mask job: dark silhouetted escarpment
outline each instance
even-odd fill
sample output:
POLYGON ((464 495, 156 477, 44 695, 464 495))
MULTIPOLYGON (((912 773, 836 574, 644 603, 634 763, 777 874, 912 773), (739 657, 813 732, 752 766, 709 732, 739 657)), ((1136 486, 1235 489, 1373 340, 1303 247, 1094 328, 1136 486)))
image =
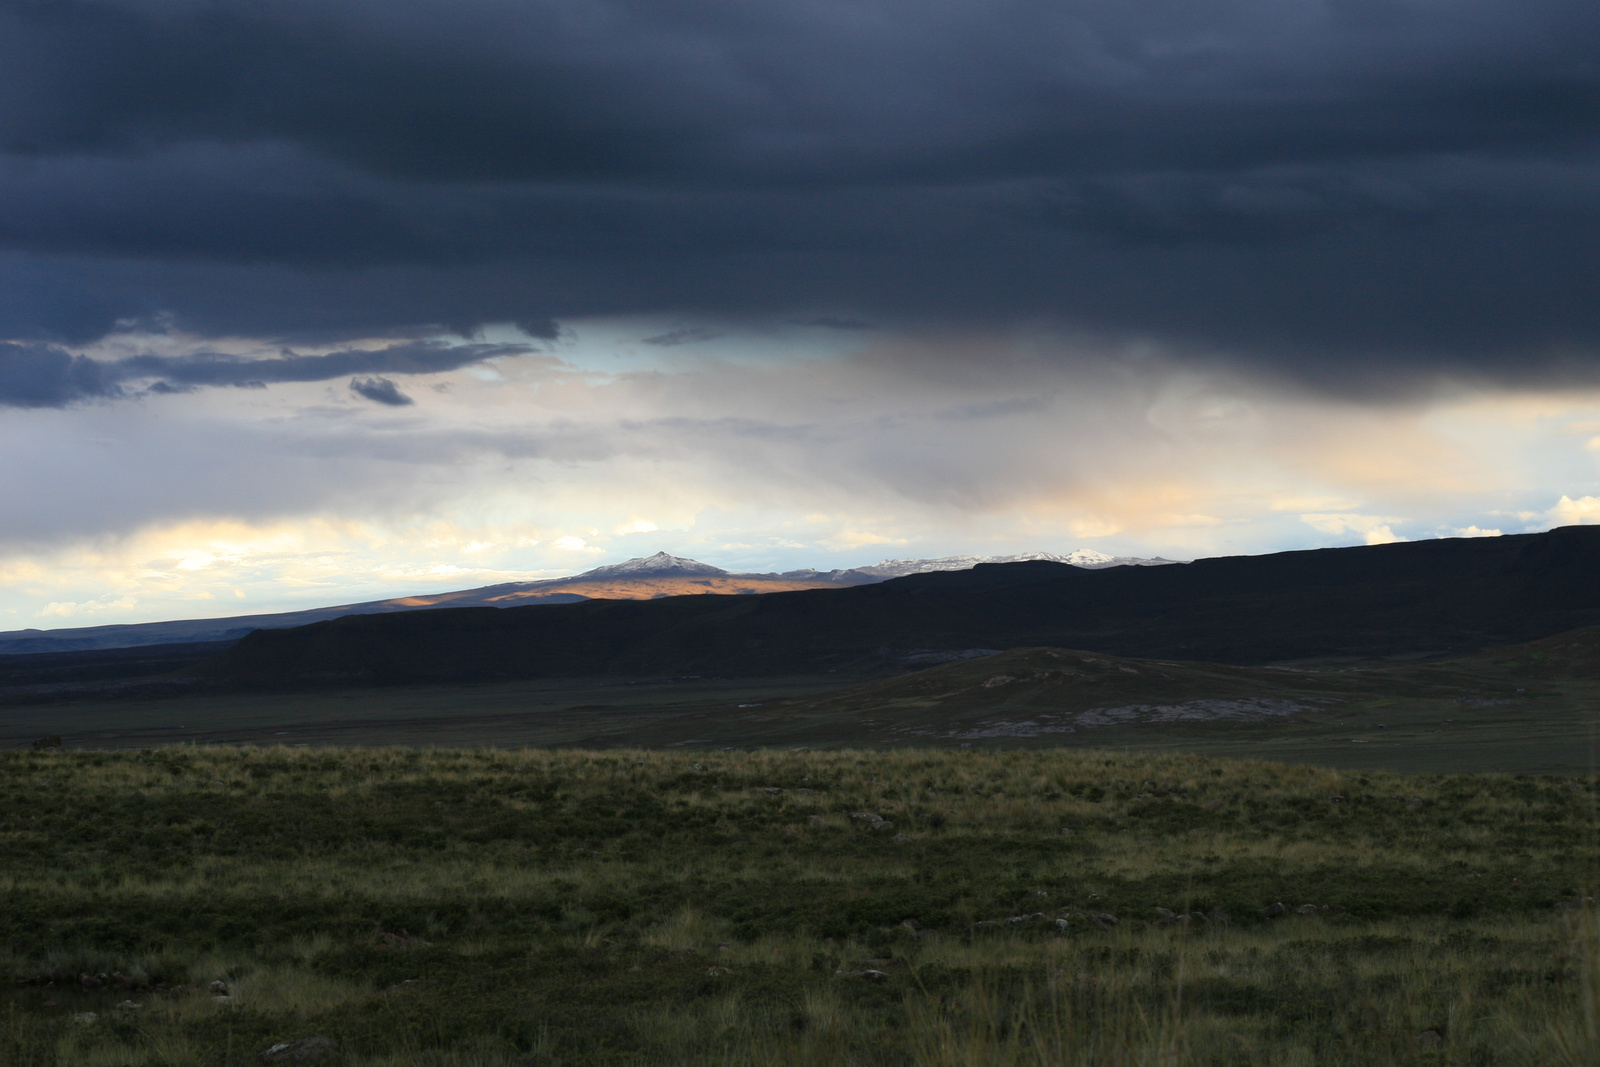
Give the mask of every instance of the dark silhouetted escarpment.
POLYGON ((1087 570, 1045 561, 980 566, 968 571, 921 574, 869 586, 748 596, 684 596, 651 601, 604 601, 535 608, 476 608, 348 617, 290 630, 257 632, 198 668, 206 678, 251 684, 463 682, 604 675, 741 675, 868 670, 918 650, 1052 646, 1137 656, 1252 664, 1315 657, 1462 653, 1525 641, 1600 622, 1600 527, 1568 527, 1541 534, 1431 541, 1202 560, 1185 565, 1087 570))

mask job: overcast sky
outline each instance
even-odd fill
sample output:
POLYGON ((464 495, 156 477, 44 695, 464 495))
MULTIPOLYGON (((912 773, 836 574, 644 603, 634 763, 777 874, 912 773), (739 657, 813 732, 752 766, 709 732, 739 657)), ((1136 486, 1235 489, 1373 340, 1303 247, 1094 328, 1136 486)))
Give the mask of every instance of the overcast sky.
POLYGON ((1600 522, 1600 7, 1591 0, 1053 0, 1049 2, 298 0, 0 0, 0 629, 236 614, 552 575, 665 549, 738 570, 854 565, 889 557, 1076 549, 1179 558, 1600 522))

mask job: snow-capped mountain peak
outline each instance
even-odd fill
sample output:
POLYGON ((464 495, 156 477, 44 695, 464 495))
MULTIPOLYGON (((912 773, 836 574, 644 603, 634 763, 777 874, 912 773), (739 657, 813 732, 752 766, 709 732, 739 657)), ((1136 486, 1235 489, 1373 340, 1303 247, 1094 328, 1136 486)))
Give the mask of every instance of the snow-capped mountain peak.
POLYGON ((685 577, 711 577, 728 575, 727 571, 691 559, 673 556, 664 552, 658 552, 652 556, 635 558, 620 563, 602 566, 575 576, 584 579, 653 577, 658 576, 685 577))
POLYGON ((1150 566, 1171 564, 1177 561, 1160 558, 1115 557, 1090 549, 1081 548, 1067 554, 1038 552, 1012 555, 983 557, 966 555, 929 559, 900 559, 886 560, 874 565, 856 568, 857 572, 883 579, 928 572, 964 570, 982 564, 1046 561, 1066 564, 1085 569, 1101 569, 1120 566, 1150 566))

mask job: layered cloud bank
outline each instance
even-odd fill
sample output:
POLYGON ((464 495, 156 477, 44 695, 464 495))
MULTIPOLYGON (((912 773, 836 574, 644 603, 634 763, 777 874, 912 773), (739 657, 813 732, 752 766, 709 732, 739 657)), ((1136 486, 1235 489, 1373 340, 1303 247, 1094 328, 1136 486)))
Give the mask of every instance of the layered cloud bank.
POLYGON ((62 409, 15 410, 0 422, 0 447, 17 460, 0 470, 0 537, 10 561, 0 573, 10 622, 173 617, 341 602, 574 571, 663 548, 741 571, 860 565, 888 557, 1095 548, 1116 554, 1177 557, 1525 530, 1600 519, 1595 483, 1600 450, 1600 391, 1472 392, 1382 405, 1272 385, 1223 370, 1202 371, 1148 347, 1109 352, 1054 335, 875 340, 832 352, 808 342, 809 326, 778 337, 722 324, 717 339, 674 347, 666 360, 645 342, 662 324, 574 323, 554 354, 492 357, 451 371, 405 377, 408 405, 377 402, 342 380, 147 396, 62 409))
POLYGON ((1594 142, 1600 103, 1600 9, 1581 0, 1213 3, 811 3, 411 0, 256 3, 176 0, 7 0, 0 8, 1 336, 84 343, 123 323, 167 319, 196 332, 326 342, 393 331, 423 331, 654 310, 981 322, 1039 316, 1245 354, 1323 384, 1444 364, 1504 377, 1574 372, 1600 327, 1593 291, 1600 201, 1594 142))
POLYGON ((191 617, 205 596, 257 609, 394 595, 409 584, 534 576, 663 548, 739 569, 865 563, 886 555, 1074 549, 1171 556, 1513 530, 1596 518, 1600 244, 1600 7, 1575 0, 986 3, 463 0, 285 0, 0 0, 0 569, 0 625, 51 617, 191 617))

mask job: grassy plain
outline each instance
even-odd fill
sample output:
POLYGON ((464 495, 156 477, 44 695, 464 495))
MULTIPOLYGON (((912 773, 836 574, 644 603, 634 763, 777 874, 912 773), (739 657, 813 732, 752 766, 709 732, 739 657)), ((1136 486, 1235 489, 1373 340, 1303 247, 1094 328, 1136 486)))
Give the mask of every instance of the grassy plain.
POLYGON ((1592 628, 1460 659, 1429 662, 1252 667, 1128 658, 1061 649, 1024 649, 871 679, 826 675, 748 679, 607 677, 477 684, 258 691, 206 691, 157 699, 112 699, 96 696, 6 705, 0 719, 0 748, 24 745, 43 735, 61 735, 68 748, 132 748, 174 744, 364 745, 650 747, 796 746, 846 748, 901 746, 1085 747, 1250 757, 1348 768, 1441 772, 1594 773, 1600 736, 1600 630, 1592 628))
POLYGON ((281 1041, 327 1036, 342 1064, 1442 1064, 1591 1065, 1600 1061, 1600 960, 1596 953, 1596 780, 1503 775, 1402 775, 1168 754, 1119 754, 1096 750, 695 751, 210 747, 176 746, 140 751, 8 751, 0 763, 0 1065, 247 1064, 281 1041))

